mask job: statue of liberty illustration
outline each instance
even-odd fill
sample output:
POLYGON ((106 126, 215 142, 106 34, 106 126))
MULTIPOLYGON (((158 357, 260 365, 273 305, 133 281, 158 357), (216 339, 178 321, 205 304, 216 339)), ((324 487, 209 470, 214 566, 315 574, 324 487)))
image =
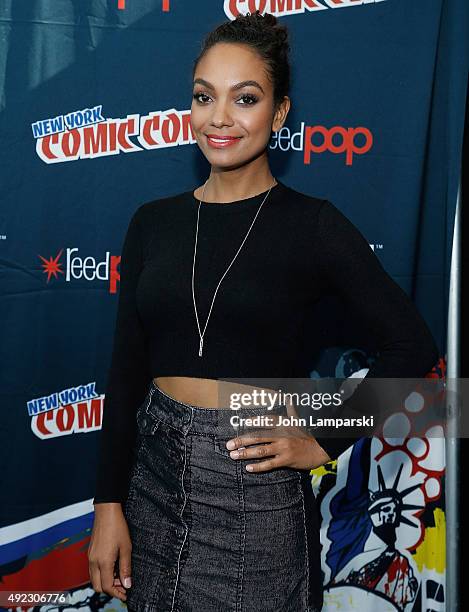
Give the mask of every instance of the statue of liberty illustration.
POLYGON ((420 531, 421 527, 420 521, 415 522, 403 514, 408 511, 423 510, 425 506, 405 502, 405 498, 421 487, 421 481, 399 489, 404 460, 399 466, 391 486, 387 486, 380 464, 371 461, 371 438, 363 438, 352 447, 344 486, 331 497, 329 505, 330 518, 326 533, 329 544, 325 559, 330 575, 324 587, 331 592, 337 587, 352 587, 371 592, 391 604, 385 609, 405 611, 415 599, 419 588, 411 558, 396 547, 397 531, 400 526, 407 525, 420 531), (378 490, 369 490, 368 485, 371 463, 377 466, 378 490))

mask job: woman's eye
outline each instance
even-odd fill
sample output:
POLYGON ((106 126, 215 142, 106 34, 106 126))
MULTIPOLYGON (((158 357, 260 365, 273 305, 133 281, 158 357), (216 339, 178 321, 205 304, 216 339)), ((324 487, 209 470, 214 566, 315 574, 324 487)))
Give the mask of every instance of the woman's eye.
MULTIPOLYGON (((239 99, 246 99, 250 101, 247 105, 251 105, 257 102, 257 97, 251 94, 245 94, 239 99)), ((246 104, 245 102, 244 104, 246 104)))
POLYGON ((199 92, 194 94, 193 93, 193 98, 199 102, 200 102, 199 96, 209 97, 207 95, 201 92, 199 92))
MULTIPOLYGON (((258 100, 258 99, 255 95, 251 94, 243 94, 239 99, 239 100, 243 100, 245 101, 241 104, 244 105, 251 105, 255 104, 258 100)), ((209 96, 202 92, 198 92, 194 94, 193 95, 193 99, 202 104, 205 104, 205 101, 200 99, 201 97, 204 98, 209 98, 209 96)))

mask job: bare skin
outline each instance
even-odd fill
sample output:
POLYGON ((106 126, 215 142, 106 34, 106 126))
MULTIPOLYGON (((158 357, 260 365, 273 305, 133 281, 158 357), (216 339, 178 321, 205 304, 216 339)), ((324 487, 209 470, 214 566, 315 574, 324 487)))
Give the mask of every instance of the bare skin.
MULTIPOLYGON (((290 98, 286 96, 275 106, 273 84, 270 80, 263 60, 256 52, 247 46, 235 43, 218 43, 199 61, 194 76, 191 111, 191 126, 199 147, 211 165, 203 199, 207 202, 227 203, 251 197, 266 191, 277 183, 269 167, 267 149, 272 133, 281 130, 290 108, 290 98), (238 137, 236 143, 226 148, 215 148, 209 143, 208 135, 238 137)), ((131 577, 131 542, 121 503, 95 503, 95 519, 88 553, 90 578, 95 591, 104 592, 123 601, 127 600, 124 580, 131 577)), ((260 438, 252 434, 236 437, 227 443, 227 448, 238 453, 229 455, 234 459, 265 459, 252 464, 253 471, 260 472, 283 466, 298 469, 312 469, 327 462, 331 459, 313 437, 298 431, 293 435, 267 437, 264 433, 260 438)), ((170 376, 154 378, 155 384, 168 395, 179 401, 203 408, 219 408, 218 399, 220 380, 170 376)), ((204 184, 194 190, 195 199, 202 199, 204 184)))

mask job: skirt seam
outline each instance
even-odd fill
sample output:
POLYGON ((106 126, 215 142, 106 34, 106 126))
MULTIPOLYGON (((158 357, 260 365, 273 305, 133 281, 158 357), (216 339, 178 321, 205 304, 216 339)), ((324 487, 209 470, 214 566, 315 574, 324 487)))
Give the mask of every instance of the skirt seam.
POLYGON ((238 584, 236 602, 236 612, 241 612, 242 608, 243 590, 245 555, 246 525, 244 489, 244 485, 242 471, 242 464, 238 463, 236 467, 238 468, 237 473, 237 478, 239 505, 241 517, 240 549, 240 556, 241 554, 240 564, 238 570, 238 584))
POLYGON ((181 478, 181 485, 184 496, 183 504, 181 510, 180 518, 185 530, 183 541, 179 551, 177 563, 177 571, 171 607, 171 612, 173 612, 174 608, 178 583, 181 569, 180 564, 181 557, 188 533, 188 526, 183 517, 183 516, 187 501, 187 495, 184 486, 184 480, 187 463, 187 438, 192 424, 193 416, 193 410, 191 410, 191 419, 189 425, 184 434, 184 463, 181 478))

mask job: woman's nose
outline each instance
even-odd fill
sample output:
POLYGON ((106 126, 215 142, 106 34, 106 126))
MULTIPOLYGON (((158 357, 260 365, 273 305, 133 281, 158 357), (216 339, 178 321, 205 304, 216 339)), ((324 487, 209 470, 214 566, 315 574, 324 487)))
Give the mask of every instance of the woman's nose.
POLYGON ((216 126, 231 125, 232 123, 232 119, 227 105, 222 103, 218 103, 211 108, 213 108, 212 119, 212 124, 216 126))

